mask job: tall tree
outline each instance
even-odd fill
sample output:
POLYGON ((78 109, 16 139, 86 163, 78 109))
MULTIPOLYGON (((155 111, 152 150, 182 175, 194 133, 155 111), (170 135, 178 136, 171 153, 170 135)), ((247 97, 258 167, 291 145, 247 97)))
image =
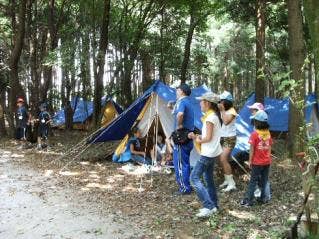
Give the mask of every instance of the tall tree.
POLYGON ((314 55, 314 60, 316 79, 316 90, 315 88, 317 95, 319 92, 319 82, 318 84, 319 78, 319 1, 317 0, 305 0, 303 1, 304 5, 304 12, 309 30, 312 49, 312 51, 314 55))
POLYGON ((103 77, 104 73, 105 57, 108 44, 108 32, 110 16, 110 0, 104 0, 104 8, 102 22, 100 30, 101 36, 100 34, 99 49, 97 57, 97 65, 95 82, 94 89, 94 111, 93 115, 94 125, 98 126, 100 120, 100 116, 102 107, 101 105, 101 101, 103 90, 103 77))
POLYGON ((14 124, 13 121, 13 112, 15 112, 15 103, 18 96, 25 96, 24 91, 19 81, 19 62, 24 42, 25 32, 26 10, 27 0, 21 0, 19 5, 18 22, 16 24, 15 7, 15 1, 12 1, 12 29, 14 30, 13 41, 13 47, 9 61, 10 75, 9 81, 10 85, 9 96, 9 107, 10 113, 8 118, 11 130, 13 135, 14 124))
POLYGON ((303 151, 303 147, 304 139, 306 136, 300 128, 303 124, 303 113, 302 109, 304 104, 305 92, 304 88, 305 84, 304 73, 303 75, 302 69, 304 64, 305 56, 305 49, 303 33, 303 25, 301 7, 301 2, 294 0, 287 0, 288 8, 288 21, 289 43, 289 59, 291 71, 291 79, 295 82, 296 88, 294 88, 291 95, 290 116, 289 130, 290 138, 290 152, 294 153, 298 152, 303 151))
POLYGON ((265 94, 265 18, 266 4, 266 0, 256 0, 256 78, 255 87, 256 101, 261 102, 263 103, 265 94))

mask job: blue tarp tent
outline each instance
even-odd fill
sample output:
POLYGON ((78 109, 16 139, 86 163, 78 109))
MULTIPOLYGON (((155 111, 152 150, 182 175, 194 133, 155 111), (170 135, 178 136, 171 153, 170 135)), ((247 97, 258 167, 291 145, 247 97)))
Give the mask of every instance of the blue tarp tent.
MULTIPOLYGON (((92 138, 91 142, 104 142, 109 141, 120 140, 124 138, 130 130, 139 116, 143 109, 154 93, 159 97, 160 101, 156 107, 160 109, 158 113, 161 119, 161 122, 167 137, 171 134, 172 130, 172 126, 167 123, 173 119, 173 118, 166 106, 169 101, 176 101, 176 90, 166 85, 160 81, 156 81, 153 85, 126 110, 115 120, 111 124, 104 128, 97 134, 92 138)), ((199 102, 194 98, 201 95, 209 90, 206 86, 203 86, 192 89, 191 99, 195 107, 195 124, 197 128, 201 129, 201 120, 202 114, 200 109, 199 102)), ((153 102, 149 107, 150 109, 152 104, 157 104, 154 99, 153 102)))
MULTIPOLYGON (((103 128, 89 140, 90 143, 107 142, 107 141, 122 140, 117 149, 115 154, 120 154, 125 147, 128 138, 127 135, 134 124, 137 124, 142 133, 142 136, 146 136, 148 133, 154 120, 158 117, 162 128, 167 139, 173 131, 174 120, 171 112, 166 105, 170 101, 176 101, 176 90, 166 85, 160 81, 156 81, 152 86, 115 120, 107 126, 103 128)), ((191 100, 194 106, 195 122, 195 126, 201 130, 202 125, 201 120, 202 114, 199 103, 195 98, 210 90, 206 86, 202 86, 192 89, 191 100)), ((198 153, 194 149, 191 154, 191 165, 194 165, 194 163, 199 157, 198 153)))
MULTIPOLYGON (((271 131, 284 132, 288 132, 289 120, 289 98, 277 99, 265 97, 264 104, 265 102, 265 111, 268 113, 270 129, 271 131)), ((252 94, 247 100, 243 108, 239 111, 239 115, 236 122, 237 132, 237 143, 235 148, 233 151, 233 155, 240 151, 249 150, 249 146, 248 141, 250 134, 253 130, 250 118, 251 114, 249 108, 246 106, 252 105, 255 101, 255 94, 252 94)), ((310 135, 318 134, 319 128, 317 113, 317 109, 314 107, 317 101, 315 94, 310 94, 306 97, 305 118, 306 122, 312 124, 311 129, 312 127, 311 134, 308 129, 310 135)))
MULTIPOLYGON (((75 109, 74 115, 73 118, 73 123, 78 123, 83 124, 93 113, 93 102, 91 101, 86 101, 81 98, 75 97, 74 97, 71 102, 71 106, 73 110, 75 109)), ((53 123, 53 126, 57 127, 65 124, 65 114, 64 109, 61 109, 54 115, 52 119, 53 123)), ((107 104, 109 102, 111 102, 115 109, 118 113, 119 114, 123 112, 122 108, 115 102, 112 99, 103 97, 105 98, 102 99, 102 104, 103 106, 107 104)))

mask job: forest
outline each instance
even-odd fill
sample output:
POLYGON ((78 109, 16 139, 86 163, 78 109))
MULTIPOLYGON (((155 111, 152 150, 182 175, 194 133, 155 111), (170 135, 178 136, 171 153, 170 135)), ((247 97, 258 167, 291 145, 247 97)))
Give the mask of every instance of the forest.
MULTIPOLYGON (((304 214, 310 219, 313 211, 319 216, 318 157, 314 160, 314 154, 311 150, 319 145, 318 136, 306 141, 308 124, 304 121, 306 100, 308 94, 319 95, 319 0, 89 0, 0 0, 0 142, 8 142, 15 134, 15 115, 18 99, 23 97, 31 115, 38 115, 41 104, 45 103, 51 115, 68 106, 76 97, 93 102, 93 113, 88 132, 82 133, 66 132, 77 139, 85 137, 99 128, 103 112, 103 97, 112 97, 125 110, 157 80, 174 88, 186 82, 192 89, 205 85, 214 93, 230 92, 234 99, 235 109, 241 109, 249 97, 254 93, 256 102, 264 103, 265 97, 280 99, 288 99, 290 107, 289 114, 288 133, 283 136, 281 151, 283 157, 289 158, 297 169, 300 162, 299 156, 304 153, 306 163, 310 165, 310 177, 298 174, 299 182, 305 197, 295 202, 303 209, 300 217, 304 214), (306 202, 315 190, 316 205, 312 210, 306 202)), ((65 122, 72 121, 74 112, 65 112, 65 122)), ((193 238, 174 235, 166 238, 193 238)), ((246 233, 237 238, 249 238, 246 233)), ((236 238, 231 236, 211 238, 236 238)), ((264 238, 276 238, 267 234, 264 238)))

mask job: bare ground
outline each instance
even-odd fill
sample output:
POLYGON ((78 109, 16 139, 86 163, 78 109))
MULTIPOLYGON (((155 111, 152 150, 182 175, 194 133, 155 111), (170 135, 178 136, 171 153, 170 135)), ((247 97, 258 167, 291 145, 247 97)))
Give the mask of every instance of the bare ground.
MULTIPOLYGON (((110 145, 105 145, 90 151, 90 156, 80 154, 80 159, 72 157, 59 161, 60 152, 64 152, 83 137, 83 132, 71 132, 57 131, 51 142, 51 149, 46 152, 39 152, 34 149, 19 150, 13 141, 3 140, 0 146, 0 186, 4 204, 1 204, 0 238, 7 238, 282 238, 290 223, 287 219, 297 212, 302 201, 300 176, 299 169, 286 159, 276 159, 272 167, 271 180, 273 198, 270 203, 263 205, 257 205, 250 209, 242 208, 238 204, 246 189, 247 183, 244 175, 238 172, 236 176, 238 190, 229 194, 219 193, 220 206, 221 210, 217 214, 206 220, 199 220, 194 217, 200 206, 195 194, 181 197, 172 196, 176 188, 174 175, 154 174, 141 177, 123 174, 117 169, 121 166, 106 160, 101 160, 104 152, 109 151, 114 147, 110 145)), ((215 177, 217 184, 221 183, 222 179, 219 172, 215 177)))

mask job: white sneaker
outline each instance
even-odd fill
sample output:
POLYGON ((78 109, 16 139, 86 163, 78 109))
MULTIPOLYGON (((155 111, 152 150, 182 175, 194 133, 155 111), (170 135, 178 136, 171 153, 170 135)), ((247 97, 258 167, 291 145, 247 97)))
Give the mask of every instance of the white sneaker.
POLYGON ((220 186, 219 184, 219 188, 223 188, 227 186, 228 186, 228 182, 226 179, 220 186))
POLYGON ((231 183, 229 184, 228 184, 226 188, 222 189, 223 192, 229 192, 233 190, 236 190, 237 189, 235 184, 231 183))
POLYGON ((204 208, 200 209, 200 212, 196 214, 196 217, 201 218, 203 218, 208 217, 217 212, 217 208, 215 207, 212 209, 204 208))
POLYGON ((261 196, 261 191, 258 187, 254 192, 255 199, 256 198, 262 197, 261 196))

